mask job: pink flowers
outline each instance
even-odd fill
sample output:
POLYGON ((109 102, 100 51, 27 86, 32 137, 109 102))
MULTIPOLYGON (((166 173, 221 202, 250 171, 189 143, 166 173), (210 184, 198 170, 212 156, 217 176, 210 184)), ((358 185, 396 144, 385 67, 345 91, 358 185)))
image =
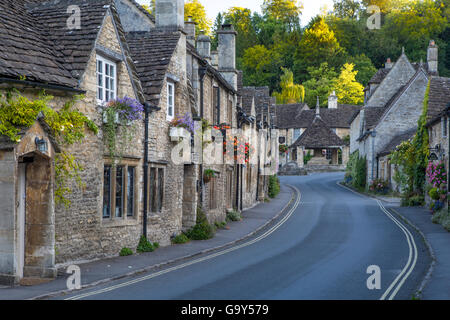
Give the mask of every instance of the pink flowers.
POLYGON ((428 180, 428 181, 433 187, 437 188, 441 186, 443 184, 447 184, 447 175, 445 167, 445 164, 441 161, 435 164, 433 162, 429 162, 429 163, 426 170, 426 176, 428 180))

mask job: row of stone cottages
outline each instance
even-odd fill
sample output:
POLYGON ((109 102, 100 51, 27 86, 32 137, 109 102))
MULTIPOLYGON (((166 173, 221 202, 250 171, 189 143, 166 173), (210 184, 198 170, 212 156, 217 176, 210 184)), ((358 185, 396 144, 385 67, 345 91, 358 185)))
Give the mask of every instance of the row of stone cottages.
POLYGON ((397 167, 391 164, 389 156, 401 143, 410 139, 416 134, 419 117, 423 113, 424 101, 428 87, 426 125, 429 135, 430 161, 436 162, 444 161, 448 173, 448 134, 449 130, 448 111, 450 100, 450 78, 439 77, 438 70, 438 45, 431 39, 427 51, 427 62, 410 62, 404 51, 394 64, 389 57, 383 68, 379 69, 369 82, 365 90, 365 100, 364 107, 351 118, 350 143, 350 153, 358 152, 361 157, 366 157, 367 162, 367 183, 369 184, 377 178, 386 181, 393 190, 401 191, 395 178, 397 167))
MULTIPOLYGON (((61 147, 42 114, 31 125, 19 129, 20 140, 13 142, 8 135, 0 137, 0 281, 9 284, 18 283, 22 277, 55 278, 56 266, 118 254, 122 247, 135 248, 143 232, 153 242, 169 246, 171 238, 196 224, 197 207, 203 208, 210 223, 225 221, 227 209, 241 210, 252 206, 266 197, 268 179, 261 169, 275 164, 277 160, 264 156, 270 153, 270 142, 276 133, 271 131, 273 101, 266 88, 242 88, 241 74, 235 68, 235 30, 227 24, 220 31, 218 52, 210 52, 210 38, 196 35, 194 22, 184 22, 184 0, 156 0, 156 16, 149 14, 133 0, 3 0, 0 4, 0 88, 4 108, 7 94, 13 87, 33 102, 42 90, 54 97, 48 104, 55 110, 59 110, 76 95, 83 94, 85 98, 74 106, 99 128, 98 134, 87 132, 83 142, 61 147), (246 128, 245 146, 260 157, 255 162, 236 161, 232 152, 231 161, 223 162, 224 153, 211 150, 213 162, 202 162, 203 153, 198 151, 198 145, 222 145, 219 135, 213 144, 178 128, 172 130, 171 121, 186 114, 195 120, 196 129, 206 123, 220 128, 246 128), (74 156, 83 169, 78 173, 82 183, 70 182, 69 207, 55 203, 55 160, 62 148, 74 156), (144 106, 145 121, 132 121, 128 124, 106 117, 105 102, 126 97, 133 99, 144 106), (119 162, 104 141, 112 133, 105 130, 105 123, 114 128, 115 121, 119 128, 116 139, 122 150, 119 162)), ((236 141, 227 137, 227 143, 236 141)))

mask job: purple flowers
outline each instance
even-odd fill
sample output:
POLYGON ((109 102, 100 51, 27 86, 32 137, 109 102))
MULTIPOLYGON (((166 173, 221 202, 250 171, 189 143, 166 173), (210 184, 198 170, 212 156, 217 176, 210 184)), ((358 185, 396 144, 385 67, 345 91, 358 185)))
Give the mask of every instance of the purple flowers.
POLYGON ((142 120, 143 118, 144 106, 136 100, 126 96, 125 97, 112 100, 107 103, 107 108, 113 108, 116 110, 120 117, 128 121, 142 120))
POLYGON ((195 132, 195 123, 192 118, 190 113, 187 113, 183 116, 178 115, 170 122, 170 126, 173 127, 182 127, 194 134, 195 132))

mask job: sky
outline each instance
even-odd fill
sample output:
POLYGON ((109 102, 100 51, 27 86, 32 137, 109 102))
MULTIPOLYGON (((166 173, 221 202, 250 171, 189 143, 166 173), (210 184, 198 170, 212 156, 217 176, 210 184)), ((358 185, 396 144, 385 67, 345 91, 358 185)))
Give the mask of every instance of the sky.
MULTIPOLYGON (((263 0, 199 0, 204 6, 210 19, 214 21, 218 13, 225 11, 229 8, 235 6, 243 7, 251 9, 253 11, 261 12, 261 5, 263 4, 263 0)), ((333 0, 302 0, 304 8, 301 18, 301 22, 302 26, 307 25, 311 18, 320 13, 320 10, 325 4, 330 11, 333 5, 333 0)), ((142 4, 149 3, 151 0, 138 0, 138 2, 142 4)))

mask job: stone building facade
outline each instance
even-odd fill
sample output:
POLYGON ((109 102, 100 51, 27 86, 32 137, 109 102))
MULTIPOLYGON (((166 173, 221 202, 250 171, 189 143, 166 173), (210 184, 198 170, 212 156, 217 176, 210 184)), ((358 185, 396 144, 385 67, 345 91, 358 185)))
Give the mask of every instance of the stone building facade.
POLYGON ((428 49, 428 63, 411 63, 404 52, 394 64, 388 59, 384 68, 380 69, 369 82, 365 90, 365 107, 351 119, 350 152, 359 151, 359 156, 367 158, 367 179, 368 183, 378 178, 383 170, 383 176, 389 177, 392 183, 392 174, 388 175, 384 173, 389 171, 385 159, 385 152, 400 138, 407 135, 417 127, 417 122, 422 112, 425 93, 430 76, 437 74, 437 69, 434 64, 437 58, 437 47, 432 40, 428 49))
POLYGON ((22 277, 53 278, 56 274, 56 267, 76 262, 117 255, 123 247, 135 248, 145 230, 149 240, 164 246, 170 244, 172 237, 191 228, 196 222, 198 208, 203 208, 210 223, 225 221, 227 209, 243 210, 264 199, 267 188, 266 178, 262 178, 261 164, 248 165, 232 160, 225 164, 218 127, 233 136, 236 129, 248 128, 249 134, 243 136, 242 143, 253 143, 257 148, 262 144, 256 141, 258 126, 266 130, 265 140, 269 141, 271 124, 270 115, 270 96, 263 94, 260 113, 253 114, 268 122, 259 124, 242 110, 242 97, 238 91, 238 72, 235 65, 235 32, 231 25, 224 25, 219 34, 219 47, 216 66, 212 66, 209 37, 195 35, 195 25, 190 21, 184 22, 184 0, 157 0, 155 18, 133 0, 51 0, 47 2, 14 1, 8 0, 0 4, 0 15, 7 15, 5 24, 0 27, 0 38, 10 35, 27 50, 19 54, 13 45, 1 46, 0 54, 10 60, 0 60, 0 94, 14 87, 26 98, 35 99, 43 88, 55 98, 48 104, 57 111, 77 94, 85 95, 75 106, 100 128, 98 135, 88 133, 82 143, 63 149, 72 152, 83 169, 80 174, 82 188, 74 181, 69 181, 71 205, 67 207, 54 203, 55 174, 54 159, 61 149, 42 117, 32 127, 23 129, 21 143, 15 144, 0 135, 0 281, 9 284, 18 283, 22 277), (144 121, 133 121, 126 127, 120 127, 115 138, 123 147, 121 159, 111 159, 104 141, 104 109, 107 101, 128 96, 143 105, 149 115, 147 129, 144 121), (66 12, 69 4, 80 7, 82 28, 67 31, 70 14, 66 12), (192 132, 173 130, 172 120, 185 115, 191 117, 196 129, 192 132), (203 173, 209 169, 215 171, 215 177, 207 183, 203 173), (202 131, 202 120, 206 120, 212 130, 202 131), (44 153, 39 150, 38 140, 48 146, 44 153), (211 131, 218 140, 206 144, 211 131), (213 155, 205 162, 208 150, 213 155), (41 24, 46 27, 38 30, 35 26, 41 24))
POLYGON ((304 158, 308 153, 313 156, 308 164, 311 166, 325 166, 334 165, 340 167, 344 167, 348 161, 349 153, 350 119, 360 110, 359 106, 339 104, 336 94, 332 93, 329 97, 328 102, 328 108, 319 108, 311 109, 305 104, 276 105, 276 116, 277 130, 281 139, 280 143, 290 148, 284 153, 280 153, 280 165, 283 165, 291 161, 295 161, 299 167, 304 167, 304 158), (306 140, 306 135, 315 142, 313 143, 307 143, 315 148, 309 148, 305 145, 300 146, 297 142, 303 136, 302 140, 306 140), (314 121, 319 117, 322 121, 314 121), (318 130, 317 125, 324 128, 318 130), (311 127, 315 127, 314 131, 311 127))

